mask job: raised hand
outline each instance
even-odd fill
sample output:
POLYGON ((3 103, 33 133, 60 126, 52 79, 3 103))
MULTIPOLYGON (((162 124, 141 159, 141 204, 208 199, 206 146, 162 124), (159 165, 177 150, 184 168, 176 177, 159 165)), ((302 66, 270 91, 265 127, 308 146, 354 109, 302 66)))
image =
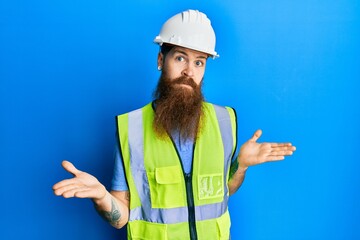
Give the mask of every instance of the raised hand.
POLYGON ((262 134, 262 130, 257 130, 252 137, 246 142, 241 146, 240 153, 238 157, 239 167, 245 168, 266 162, 273 161, 278 161, 282 160, 287 156, 292 155, 296 148, 290 143, 257 143, 257 139, 258 140, 262 134))
POLYGON ((79 170, 75 168, 73 164, 67 161, 63 161, 62 164, 63 168, 74 176, 74 177, 70 179, 66 179, 57 183, 53 187, 54 194, 58 196, 62 196, 65 198, 77 197, 78 198, 91 198, 95 200, 99 200, 105 197, 107 191, 105 187, 93 176, 85 172, 79 170))

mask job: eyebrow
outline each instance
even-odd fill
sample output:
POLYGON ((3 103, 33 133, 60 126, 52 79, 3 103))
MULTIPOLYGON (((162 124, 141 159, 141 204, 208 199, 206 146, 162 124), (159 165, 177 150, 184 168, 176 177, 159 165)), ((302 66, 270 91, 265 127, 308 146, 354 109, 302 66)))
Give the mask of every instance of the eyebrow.
MULTIPOLYGON (((185 52, 184 51, 175 49, 174 52, 174 53, 178 53, 182 54, 186 56, 187 56, 189 55, 185 52)), ((206 59, 208 58, 202 55, 198 56, 195 58, 202 59, 206 59)))

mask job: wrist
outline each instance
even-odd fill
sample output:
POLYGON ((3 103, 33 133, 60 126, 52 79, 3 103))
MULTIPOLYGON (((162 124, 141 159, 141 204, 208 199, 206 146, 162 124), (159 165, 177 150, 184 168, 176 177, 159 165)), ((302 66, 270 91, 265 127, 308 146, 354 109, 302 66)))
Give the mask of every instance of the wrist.
POLYGON ((93 204, 100 205, 109 197, 107 196, 111 194, 107 192, 105 187, 103 186, 102 185, 102 190, 99 192, 101 192, 98 197, 91 198, 93 199, 91 200, 95 203, 93 204))
POLYGON ((245 173, 249 166, 243 163, 243 161, 241 161, 241 156, 239 155, 237 159, 238 163, 238 170, 243 172, 245 173))
POLYGON ((239 163, 238 168, 238 172, 246 173, 245 172, 247 171, 248 167, 249 166, 243 165, 239 163))
POLYGON ((240 162, 238 162, 238 165, 237 172, 242 173, 244 173, 245 175, 245 173, 248 168, 248 166, 243 164, 240 162))
POLYGON ((246 170, 247 170, 249 166, 243 162, 246 162, 246 159, 247 157, 241 154, 239 154, 239 156, 237 158, 238 163, 239 167, 238 166, 239 170, 240 170, 244 172, 246 172, 246 170))

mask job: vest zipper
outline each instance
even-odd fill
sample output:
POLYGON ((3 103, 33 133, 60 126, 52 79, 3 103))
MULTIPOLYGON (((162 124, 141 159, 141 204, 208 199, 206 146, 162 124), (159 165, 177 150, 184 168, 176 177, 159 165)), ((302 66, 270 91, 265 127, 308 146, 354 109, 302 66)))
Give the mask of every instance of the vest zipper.
POLYGON ((189 226, 190 240, 197 240, 196 222, 195 215, 194 197, 193 195, 192 176, 192 172, 194 160, 195 143, 195 141, 193 145, 192 158, 192 164, 191 168, 190 173, 185 173, 182 161, 179 153, 175 143, 173 139, 169 133, 169 136, 172 142, 178 156, 178 158, 180 162, 184 176, 186 189, 186 194, 188 209, 188 218, 189 226))
POLYGON ((184 173, 186 185, 187 202, 188 206, 189 223, 190 239, 193 240, 197 240, 196 224, 195 215, 195 210, 193 193, 192 180, 192 170, 191 173, 186 174, 184 173))

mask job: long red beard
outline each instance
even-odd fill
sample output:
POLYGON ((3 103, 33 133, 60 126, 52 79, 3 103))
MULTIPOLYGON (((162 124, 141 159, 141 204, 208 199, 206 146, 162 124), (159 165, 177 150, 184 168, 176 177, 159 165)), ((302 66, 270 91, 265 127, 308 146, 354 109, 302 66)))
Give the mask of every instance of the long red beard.
POLYGON ((193 139, 195 140, 200 130, 200 120, 203 114, 202 107, 202 103, 204 99, 201 89, 201 84, 197 85, 191 78, 184 77, 180 77, 176 79, 170 79, 166 77, 166 73, 163 72, 161 76, 156 90, 154 94, 156 107, 155 108, 155 117, 153 125, 155 131, 161 138, 177 130, 183 139, 193 139), (181 84, 185 84, 191 87, 192 89, 179 85, 181 84))

